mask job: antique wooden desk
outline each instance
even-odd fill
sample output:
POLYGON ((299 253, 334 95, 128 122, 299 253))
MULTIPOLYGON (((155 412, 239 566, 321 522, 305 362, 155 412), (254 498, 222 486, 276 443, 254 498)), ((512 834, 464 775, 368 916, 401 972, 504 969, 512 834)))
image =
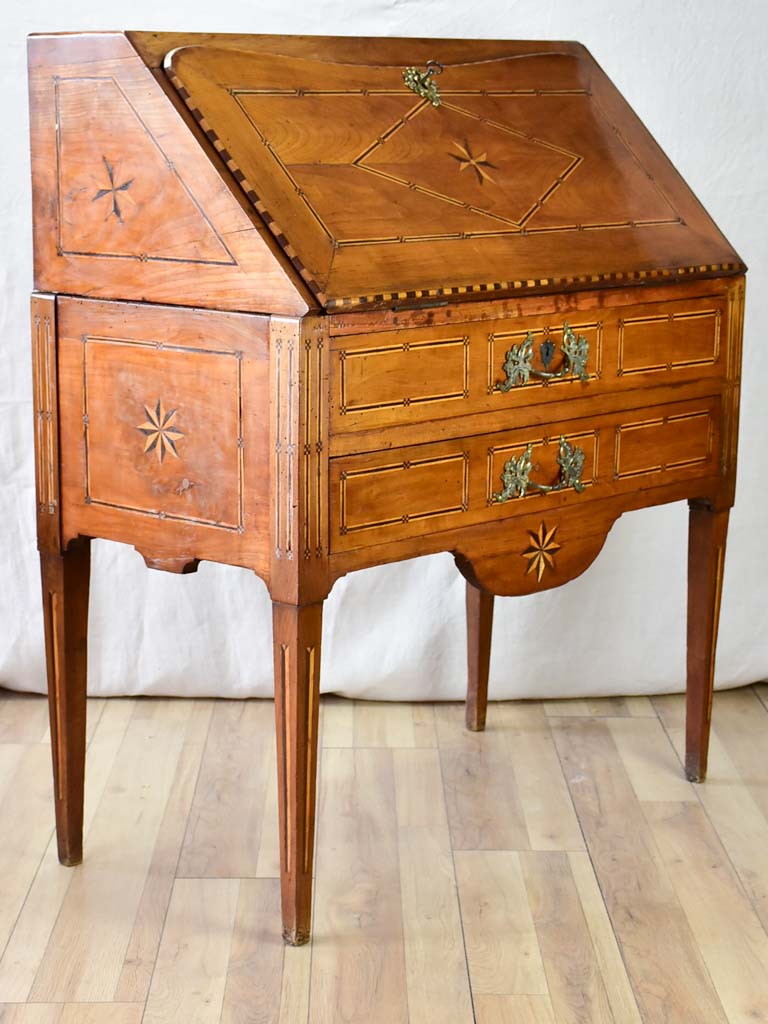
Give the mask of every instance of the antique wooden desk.
POLYGON ((184 573, 205 559, 249 567, 267 583, 273 602, 284 936, 292 944, 307 941, 310 925, 322 602, 337 577, 357 568, 448 550, 467 580, 469 728, 484 728, 493 596, 523 594, 566 583, 591 565, 617 516, 631 509, 682 499, 690 501, 686 771, 696 781, 705 776, 715 647, 728 514, 734 494, 745 267, 631 110, 582 45, 558 43, 113 33, 32 37, 29 44, 36 293, 32 297, 38 503, 59 853, 65 865, 81 861, 89 537, 134 544, 150 567, 184 573))

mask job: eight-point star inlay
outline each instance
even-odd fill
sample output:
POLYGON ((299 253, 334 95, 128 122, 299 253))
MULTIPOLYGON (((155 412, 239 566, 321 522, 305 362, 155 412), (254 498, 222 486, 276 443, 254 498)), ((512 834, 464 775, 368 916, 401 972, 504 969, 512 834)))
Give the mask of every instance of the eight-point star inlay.
POLYGON ((494 165, 487 160, 487 152, 484 152, 477 157, 473 156, 468 142, 466 139, 463 144, 454 140, 453 144, 458 150, 460 155, 450 153, 451 158, 455 160, 459 163, 459 172, 462 172, 468 168, 472 168, 475 172, 477 176, 479 184, 483 184, 484 180, 494 181, 493 177, 487 172, 486 168, 496 169, 494 165))
POLYGON ((127 191, 135 179, 131 178, 120 184, 116 184, 115 172, 109 160, 104 155, 102 157, 109 181, 109 187, 99 189, 92 198, 92 203, 107 196, 111 196, 111 206, 105 219, 107 219, 113 214, 121 224, 123 223, 122 212, 118 200, 118 194, 127 191))
POLYGON ((540 582, 546 568, 555 569, 554 553, 561 549, 561 545, 555 542, 554 538, 558 527, 556 526, 548 530, 543 521, 536 532, 528 531, 531 543, 522 555, 529 563, 526 575, 532 572, 536 573, 538 582, 540 582))
POLYGON ((138 430, 146 436, 145 453, 155 451, 159 462, 163 461, 166 453, 179 457, 175 443, 185 435, 171 426, 177 413, 178 409, 165 410, 162 400, 158 399, 154 409, 146 405, 144 407, 148 420, 137 426, 138 430))

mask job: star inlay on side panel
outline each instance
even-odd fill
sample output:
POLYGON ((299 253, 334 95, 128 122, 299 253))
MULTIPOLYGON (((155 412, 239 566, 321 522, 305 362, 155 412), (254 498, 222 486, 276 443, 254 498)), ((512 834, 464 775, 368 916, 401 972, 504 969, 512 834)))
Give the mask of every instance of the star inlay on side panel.
POLYGON ((109 196, 111 200, 110 208, 105 219, 113 214, 122 225, 123 222, 122 212, 119 203, 119 193, 126 192, 130 187, 135 179, 133 178, 128 179, 120 184, 116 184, 116 177, 114 168, 106 156, 101 156, 105 166, 109 182, 109 187, 99 189, 92 198, 93 202, 109 196))
POLYGON ((179 455, 176 446, 176 442, 183 438, 184 434, 172 426, 178 411, 177 409, 165 410, 162 400, 158 399, 154 409, 147 405, 143 406, 148 419, 137 427, 138 430, 146 436, 144 452, 149 453, 155 451, 159 462, 163 462, 166 452, 177 459, 179 455))

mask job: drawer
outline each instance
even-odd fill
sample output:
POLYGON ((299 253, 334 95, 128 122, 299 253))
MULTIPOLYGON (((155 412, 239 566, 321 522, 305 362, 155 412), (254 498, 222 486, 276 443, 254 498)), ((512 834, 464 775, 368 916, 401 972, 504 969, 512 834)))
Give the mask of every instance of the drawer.
POLYGON ((331 434, 340 434, 536 405, 576 397, 596 396, 660 384, 684 383, 725 374, 725 359, 720 355, 728 300, 724 291, 702 297, 621 306, 571 314, 541 315, 349 335, 335 339, 331 360, 331 434))
POLYGON ((331 491, 331 550, 337 552, 490 521, 546 508, 584 502, 634 490, 716 475, 720 440, 720 397, 636 409, 531 428, 527 427, 464 438, 331 459, 330 473, 331 491))

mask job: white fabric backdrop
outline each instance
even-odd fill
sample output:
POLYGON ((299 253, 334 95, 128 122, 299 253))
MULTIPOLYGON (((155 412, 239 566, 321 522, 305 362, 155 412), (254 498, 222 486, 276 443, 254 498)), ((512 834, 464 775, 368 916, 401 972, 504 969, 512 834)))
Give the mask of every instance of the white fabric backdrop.
MULTIPOLYGON (((125 24, 152 29, 576 39, 586 44, 643 119, 751 269, 748 288, 739 482, 727 560, 717 670, 718 685, 738 685, 768 676, 768 501, 765 487, 768 349, 760 331, 768 321, 768 57, 768 5, 762 0, 491 0, 469 4, 408 0, 316 0, 311 5, 289 0, 229 0, 226 5, 194 0, 135 0, 127 7, 90 0, 32 0, 11 6, 5 0, 0 57, 4 150, 0 168, 0 325, 2 344, 0 406, 0 684, 24 690, 44 689, 42 633, 34 526, 33 449, 27 306, 31 285, 30 192, 28 179, 25 38, 27 32, 125 28, 125 24)), ((617 523, 595 565, 568 587, 520 599, 498 599, 491 673, 491 697, 641 693, 680 690, 684 675, 686 506, 678 504, 628 515, 617 523)), ((94 550, 89 687, 95 694, 148 693, 271 695, 270 605, 263 583, 246 571, 206 563, 195 576, 179 577, 148 570, 133 549, 98 541, 94 550)), ((464 684, 463 582, 448 554, 361 572, 338 582, 325 607, 322 689, 356 696, 392 699, 450 699, 462 696, 464 684)))

